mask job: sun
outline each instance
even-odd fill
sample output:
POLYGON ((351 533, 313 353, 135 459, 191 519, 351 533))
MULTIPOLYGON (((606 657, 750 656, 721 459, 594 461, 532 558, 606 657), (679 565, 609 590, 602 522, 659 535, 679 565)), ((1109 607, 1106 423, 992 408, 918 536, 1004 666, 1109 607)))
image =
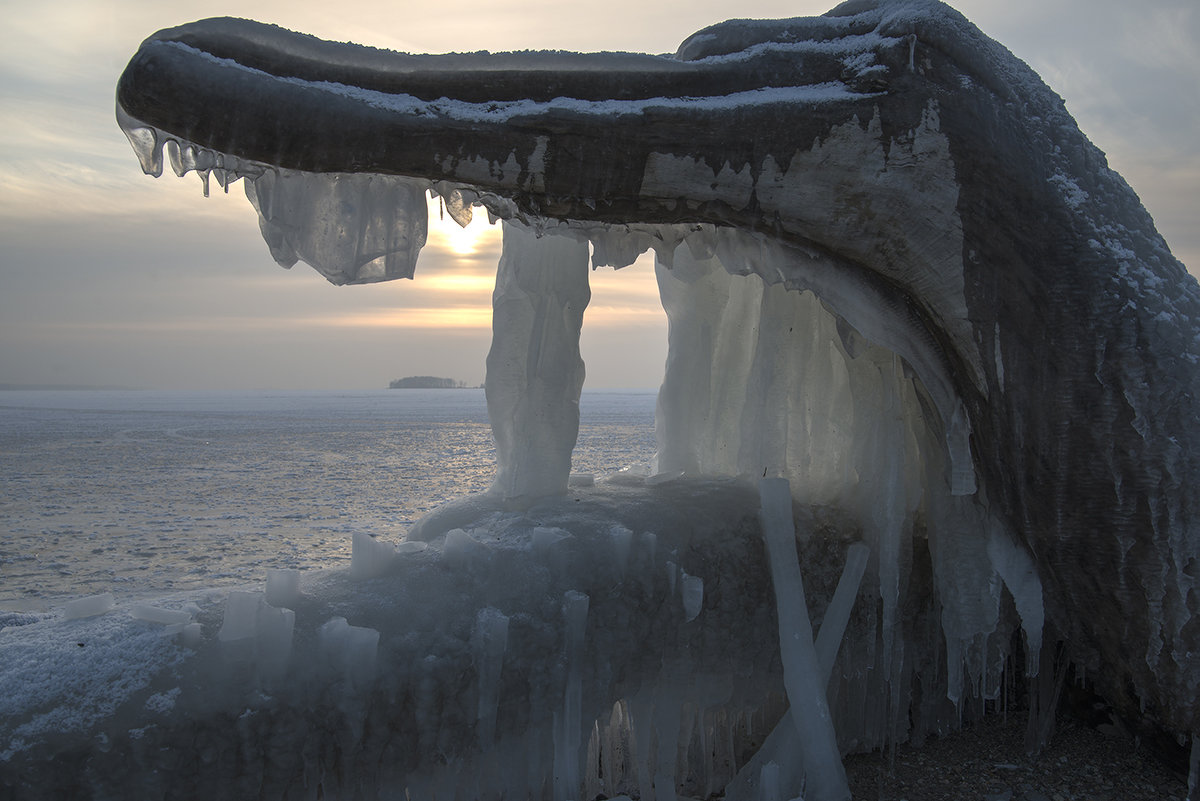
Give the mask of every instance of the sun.
POLYGON ((501 235, 500 226, 489 224, 486 212, 482 208, 477 208, 470 223, 466 227, 462 227, 445 212, 440 198, 427 197, 429 217, 428 244, 459 258, 471 258, 491 244, 498 250, 498 240, 501 235))

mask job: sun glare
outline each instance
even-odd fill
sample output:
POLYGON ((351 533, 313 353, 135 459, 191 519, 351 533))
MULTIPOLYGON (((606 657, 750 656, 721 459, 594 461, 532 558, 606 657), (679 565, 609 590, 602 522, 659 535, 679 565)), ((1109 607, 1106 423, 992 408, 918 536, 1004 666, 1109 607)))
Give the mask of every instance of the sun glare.
POLYGON ((458 257, 470 257, 482 250, 490 243, 499 251, 500 226, 489 224, 486 210, 476 207, 471 222, 465 227, 459 226, 443 208, 441 198, 427 197, 429 217, 429 244, 458 257))
POLYGON ((492 311, 490 307, 472 307, 451 306, 447 307, 414 307, 381 309, 365 312, 356 312, 352 315, 321 318, 317 323, 331 326, 352 328, 459 329, 490 329, 492 311))
POLYGON ((490 275, 452 274, 433 274, 421 279, 425 288, 435 291, 458 295, 464 294, 481 295, 486 298, 494 287, 495 281, 494 276, 490 275))

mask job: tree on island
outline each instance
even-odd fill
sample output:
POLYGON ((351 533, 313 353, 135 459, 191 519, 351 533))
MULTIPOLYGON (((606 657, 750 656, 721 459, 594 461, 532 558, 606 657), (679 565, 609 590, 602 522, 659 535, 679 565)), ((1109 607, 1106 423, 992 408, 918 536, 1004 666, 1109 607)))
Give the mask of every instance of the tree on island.
POLYGON ((389 389, 444 389, 463 388, 467 386, 465 382, 452 379, 430 376, 410 376, 390 381, 389 389))

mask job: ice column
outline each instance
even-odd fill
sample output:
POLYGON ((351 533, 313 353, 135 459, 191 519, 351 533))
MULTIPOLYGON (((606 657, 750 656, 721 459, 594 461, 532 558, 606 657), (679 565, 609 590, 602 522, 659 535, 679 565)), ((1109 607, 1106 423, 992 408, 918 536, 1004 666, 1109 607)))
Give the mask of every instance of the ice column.
POLYGON ((810 801, 846 801, 850 795, 826 696, 826 680, 818 662, 796 551, 790 484, 786 479, 769 478, 760 481, 761 516, 776 601, 785 686, 793 719, 799 735, 807 781, 806 796, 810 801))
POLYGON ((584 311, 589 301, 587 242, 560 236, 540 237, 519 224, 504 222, 502 251, 493 298, 493 343, 487 358, 486 397, 497 453, 497 473, 492 491, 505 498, 536 497, 566 492, 569 478, 571 455, 578 433, 580 396, 585 368, 578 349, 584 311))

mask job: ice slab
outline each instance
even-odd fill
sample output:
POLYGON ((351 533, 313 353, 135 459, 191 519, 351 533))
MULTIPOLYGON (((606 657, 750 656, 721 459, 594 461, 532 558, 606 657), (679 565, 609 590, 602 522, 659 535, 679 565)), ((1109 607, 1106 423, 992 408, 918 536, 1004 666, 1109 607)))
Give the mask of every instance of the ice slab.
POLYGON ((167 609, 147 604, 138 604, 133 606, 130 612, 132 617, 136 619, 159 624, 170 625, 188 624, 192 618, 191 613, 184 611, 167 609))
POLYGON ((267 603, 277 607, 292 607, 300 600, 300 571, 295 569, 268 569, 266 575, 265 599, 267 603))
POLYGON ((72 620, 92 617, 104 614, 111 610, 115 607, 115 601, 112 593, 104 593, 96 595, 75 599, 66 603, 63 610, 63 620, 72 620))
POLYGON ((352 537, 352 543, 351 576, 358 580, 365 580, 378 577, 386 573, 396 557, 396 549, 391 544, 379 540, 364 532, 353 532, 352 537))

